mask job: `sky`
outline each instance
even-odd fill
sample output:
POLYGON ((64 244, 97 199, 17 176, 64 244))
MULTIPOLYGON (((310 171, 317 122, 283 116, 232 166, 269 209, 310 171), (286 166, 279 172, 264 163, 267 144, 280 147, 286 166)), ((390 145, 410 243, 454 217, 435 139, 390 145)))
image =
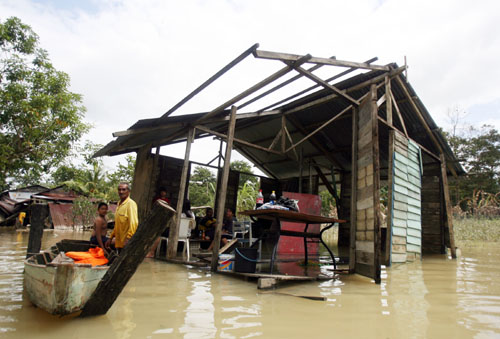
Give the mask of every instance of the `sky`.
MULTIPOLYGON (((71 77, 71 90, 83 95, 83 104, 87 107, 86 119, 95 126, 84 138, 103 145, 113 140, 112 132, 125 130, 140 119, 159 117, 195 88, 246 49, 258 42, 263 50, 327 57, 334 55, 341 60, 362 61, 378 56, 378 65, 395 62, 402 66, 406 55, 408 67, 408 79, 437 124, 445 129, 449 128, 448 112, 456 110, 463 112, 462 121, 474 125, 491 124, 500 130, 500 27, 500 1, 424 0, 297 1, 261 0, 178 0, 0 0, 0 21, 15 15, 40 35, 40 46, 47 50, 54 66, 71 77)), ((251 56, 174 115, 208 111, 282 67, 277 61, 255 59, 251 56)), ((214 140, 204 140, 193 145, 191 160, 207 162, 217 155, 218 145, 214 140)), ((185 143, 162 149, 162 154, 184 158, 185 143)), ((123 157, 105 157, 106 168, 112 170, 123 157)), ((244 159, 235 153, 232 159, 244 159)))

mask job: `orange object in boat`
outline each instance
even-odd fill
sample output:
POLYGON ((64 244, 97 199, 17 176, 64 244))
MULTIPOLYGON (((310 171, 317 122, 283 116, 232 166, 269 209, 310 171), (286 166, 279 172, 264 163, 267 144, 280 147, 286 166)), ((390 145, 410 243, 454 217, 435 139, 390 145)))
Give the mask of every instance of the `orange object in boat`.
POLYGON ((108 259, 104 255, 103 249, 99 247, 91 248, 86 252, 66 252, 65 255, 71 258, 78 264, 90 264, 94 266, 104 265, 108 263, 108 259))

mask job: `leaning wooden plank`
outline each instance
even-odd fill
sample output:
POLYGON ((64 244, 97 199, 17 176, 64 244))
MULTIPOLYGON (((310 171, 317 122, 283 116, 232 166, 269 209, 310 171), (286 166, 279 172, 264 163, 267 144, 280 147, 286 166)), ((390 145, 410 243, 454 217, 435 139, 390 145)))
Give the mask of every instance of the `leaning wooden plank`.
POLYGON ((167 226, 172 226, 174 221, 175 210, 166 203, 158 199, 150 212, 139 226, 135 234, 123 250, 118 258, 114 261, 90 298, 85 305, 80 316, 84 317, 104 314, 108 311, 149 251, 155 239, 158 238, 167 226))
POLYGON ((239 239, 232 239, 223 246, 219 251, 219 255, 229 251, 237 244, 238 240, 239 239))

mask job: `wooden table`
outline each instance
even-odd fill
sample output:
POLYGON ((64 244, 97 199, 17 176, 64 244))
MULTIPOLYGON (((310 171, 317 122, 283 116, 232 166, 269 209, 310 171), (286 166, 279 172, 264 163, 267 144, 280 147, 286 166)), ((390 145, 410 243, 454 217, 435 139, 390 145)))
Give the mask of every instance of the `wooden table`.
MULTIPOLYGON (((332 227, 336 223, 345 223, 345 220, 331 218, 297 212, 291 211, 272 209, 264 209, 260 210, 248 210, 239 213, 241 214, 249 216, 255 221, 255 219, 263 219, 272 220, 273 222, 269 231, 271 235, 275 238, 275 242, 272 253, 270 270, 272 274, 280 235, 296 237, 302 237, 304 240, 305 264, 307 265, 308 261, 307 238, 317 238, 325 247, 329 253, 333 261, 334 269, 336 269, 336 264, 334 254, 324 241, 323 242, 322 236, 324 232, 332 227), (304 231, 300 232, 296 231, 282 230, 282 222, 305 223, 304 231), (307 232, 308 228, 310 224, 328 224, 328 226, 324 228, 318 233, 307 232)), ((254 244, 262 240, 262 234, 254 244)))

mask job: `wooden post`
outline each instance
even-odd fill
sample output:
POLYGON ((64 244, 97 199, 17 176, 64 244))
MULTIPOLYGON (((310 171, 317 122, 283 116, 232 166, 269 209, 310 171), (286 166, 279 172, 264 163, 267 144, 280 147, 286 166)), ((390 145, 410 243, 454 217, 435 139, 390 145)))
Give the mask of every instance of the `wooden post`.
POLYGON ((44 204, 37 203, 33 203, 30 208, 31 209, 30 222, 30 228, 28 244, 26 259, 30 256, 35 253, 39 253, 41 249, 41 245, 43 234, 44 225, 44 221, 47 216, 48 206, 44 204))
POLYGON ((281 128, 281 152, 284 153, 285 153, 286 147, 286 136, 285 132, 286 124, 286 118, 284 114, 282 115, 281 128))
POLYGON ((358 171, 357 167, 358 147, 358 111, 355 107, 352 110, 352 152, 351 175, 351 200, 350 223, 350 235, 349 270, 352 274, 355 270, 356 256, 355 258, 356 250, 356 233, 357 211, 357 191, 358 171))
MULTIPOLYGON (((176 219, 176 223, 170 228, 168 240, 167 253, 167 257, 171 259, 175 258, 177 253, 178 240, 182 209, 184 201, 184 197, 186 188, 187 174, 188 176, 189 161, 191 146, 194 140, 195 130, 194 128, 190 128, 188 132, 188 136, 186 145, 185 156, 184 162, 179 185, 179 189, 176 210, 177 208, 176 219)), ((187 246, 186 242, 184 245, 187 246)))
POLYGON ((392 112, 392 104, 391 85, 391 81, 390 79, 387 75, 385 78, 385 87, 386 103, 386 107, 387 123, 391 126, 393 125, 392 112))
POLYGON ((313 194, 313 180, 312 171, 312 167, 311 158, 309 161, 309 194, 313 194))
POLYGON ((392 233, 392 225, 393 203, 393 198, 392 200, 393 192, 393 182, 394 150, 394 137, 395 131, 391 129, 389 131, 389 135, 388 166, 388 197, 387 214, 386 221, 387 219, 386 240, 385 265, 390 265, 391 261, 392 233))
POLYGON ((443 153, 440 154, 441 166, 441 174, 444 197, 445 206, 446 214, 446 220, 449 233, 450 247, 452 258, 456 259, 456 250, 454 238, 453 222, 452 218, 453 218, 452 214, 450 197, 449 192, 447 177, 446 165, 446 161, 443 153))
POLYGON ((225 204, 230 166, 231 153, 233 144, 237 110, 236 106, 231 106, 231 115, 228 128, 226 150, 222 175, 220 191, 219 189, 217 199, 219 203, 216 219, 216 228, 214 238, 212 260, 211 265, 211 269, 213 272, 217 272, 218 262, 218 256, 220 247, 221 233, 223 221, 225 204))
POLYGON ((303 148, 300 149, 299 158, 299 193, 302 193, 302 189, 303 181, 302 176, 303 178, 303 148))
POLYGON ((168 225, 173 226, 175 211, 165 201, 157 200, 150 212, 139 225, 137 231, 128 243, 124 248, 119 257, 116 258, 99 284, 85 305, 79 317, 84 317, 104 314, 108 311, 149 251, 156 238, 158 238, 168 225))
POLYGON ((378 121, 377 90, 377 86, 373 83, 371 86, 371 108, 372 132, 373 140, 372 138, 373 158, 373 181, 374 187, 373 192, 374 214, 374 254, 375 278, 374 276, 375 283, 380 284, 381 280, 381 269, 380 265, 381 257, 381 240, 380 217, 380 165, 378 121))

